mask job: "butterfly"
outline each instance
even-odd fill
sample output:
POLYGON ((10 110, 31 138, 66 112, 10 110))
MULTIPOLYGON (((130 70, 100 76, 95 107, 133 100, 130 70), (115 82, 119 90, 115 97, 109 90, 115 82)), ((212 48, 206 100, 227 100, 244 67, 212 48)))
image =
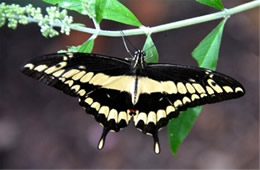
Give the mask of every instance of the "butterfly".
POLYGON ((108 56, 90 53, 57 53, 34 58, 27 63, 22 69, 23 73, 48 85, 56 88, 71 96, 79 98, 79 104, 84 108, 86 112, 94 116, 95 120, 103 126, 103 131, 97 147, 101 150, 104 146, 106 137, 111 130, 117 132, 126 127, 132 119, 135 127, 145 134, 152 136, 154 141, 154 152, 159 155, 160 149, 158 131, 168 124, 169 120, 177 117, 180 113, 188 108, 200 105, 218 102, 225 100, 241 97, 245 94, 245 90, 239 82, 226 75, 207 69, 189 66, 169 64, 151 64, 145 62, 145 52, 141 50, 137 50, 131 60, 127 60, 108 56))

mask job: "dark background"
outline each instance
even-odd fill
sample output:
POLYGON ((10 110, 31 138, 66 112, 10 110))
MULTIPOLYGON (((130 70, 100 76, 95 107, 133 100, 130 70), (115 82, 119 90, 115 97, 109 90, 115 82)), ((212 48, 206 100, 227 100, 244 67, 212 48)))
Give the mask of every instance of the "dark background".
MULTIPOLYGON (((40 35, 39 27, 35 24, 21 25, 14 31, 4 26, 0 30, 0 168, 114 168, 184 169, 198 169, 202 168, 211 169, 215 168, 220 169, 259 169, 259 7, 248 11, 231 16, 226 25, 224 31, 217 70, 233 77, 243 84, 247 92, 243 98, 205 106, 194 127, 180 148, 176 157, 172 155, 169 146, 166 127, 159 133, 162 153, 158 156, 153 153, 153 142, 151 137, 143 135, 131 125, 119 133, 110 133, 107 138, 106 146, 101 152, 95 148, 103 128, 90 116, 85 114, 83 109, 78 104, 77 99, 65 95, 61 92, 38 82, 21 74, 20 69, 22 65, 32 57, 55 52, 66 47, 83 43, 90 35, 73 31, 70 36, 60 36, 51 39, 47 39, 40 35)), ((140 20, 145 26, 153 26, 215 12, 216 10, 199 4, 192 0, 127 0, 122 1, 140 20)), ((219 20, 152 35, 160 56, 160 62, 181 64, 196 65, 195 61, 191 56, 191 52, 197 45, 219 22, 219 20)), ((95 42, 94 52, 114 56, 129 57, 124 48, 121 38, 99 37, 95 42)), ((114 30, 121 30, 131 27, 105 20, 101 25, 101 29, 114 30)), ((89 27, 94 26, 89 18, 73 13, 75 22, 83 23, 89 27)), ((142 48, 146 36, 137 36, 129 38, 137 48, 142 48)), ((229 8, 250 1, 242 0, 224 0, 225 7, 229 8)), ((46 6, 46 4, 34 1, 35 6, 46 6)), ((20 3, 26 4, 31 1, 24 1, 20 3)), ((18 1, 8 1, 9 4, 18 1)))

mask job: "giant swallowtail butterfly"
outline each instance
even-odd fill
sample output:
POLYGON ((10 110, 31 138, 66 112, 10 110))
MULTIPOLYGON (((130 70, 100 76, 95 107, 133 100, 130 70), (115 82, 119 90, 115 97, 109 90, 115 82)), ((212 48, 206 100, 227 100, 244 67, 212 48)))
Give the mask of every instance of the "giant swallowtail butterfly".
POLYGON ((98 149, 102 149, 104 145, 106 136, 110 130, 117 132, 128 125, 131 119, 133 119, 135 127, 145 134, 153 136, 154 142, 154 150, 157 155, 160 151, 158 132, 162 127, 166 126, 169 120, 178 116, 180 112, 186 110, 187 108, 205 104, 218 102, 229 99, 236 98, 243 96, 245 91, 240 83, 226 75, 206 69, 189 66, 166 64, 149 64, 144 61, 145 52, 138 50, 131 61, 102 55, 81 53, 60 53, 43 56, 33 59, 26 64, 22 70, 24 74, 41 81, 48 85, 56 88, 71 96, 77 97, 81 106, 85 109, 87 113, 94 115, 95 119, 104 126, 102 135, 98 145, 98 149))

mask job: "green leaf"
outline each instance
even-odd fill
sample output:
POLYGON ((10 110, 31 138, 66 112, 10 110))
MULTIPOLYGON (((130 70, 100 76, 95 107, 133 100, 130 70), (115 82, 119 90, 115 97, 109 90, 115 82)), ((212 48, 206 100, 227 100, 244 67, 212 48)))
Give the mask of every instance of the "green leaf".
POLYGON ((58 3, 60 1, 58 0, 43 0, 44 2, 54 5, 58 3))
POLYGON ((159 57, 158 52, 156 48, 150 35, 148 35, 145 43, 143 47, 143 51, 147 52, 146 53, 145 60, 147 63, 158 63, 159 57))
POLYGON ((226 20, 223 20, 211 33, 207 35, 207 37, 203 39, 197 47, 193 50, 192 54, 193 58, 195 58, 199 65, 201 67, 210 69, 215 70, 217 65, 218 58, 221 41, 223 31, 226 20))
POLYGON ((105 19, 114 21, 130 25, 135 26, 140 26, 142 25, 140 22, 131 11, 117 0, 109 0, 106 5, 106 9, 104 10, 103 17, 105 19))
POLYGON ((106 5, 108 1, 106 0, 96 0, 95 8, 96 16, 96 20, 99 24, 103 18, 104 12, 105 8, 106 10, 106 5))
POLYGON ((195 0, 198 2, 205 5, 215 8, 220 10, 224 10, 224 6, 223 5, 222 0, 195 0))
MULTIPOLYGON (((215 70, 216 68, 221 40, 222 35, 224 27, 226 20, 223 20, 202 42, 196 47, 192 53, 193 56, 197 61, 200 67, 209 68, 209 69, 213 69, 215 70)), ((175 156, 177 153, 177 151, 180 145, 189 133, 199 114, 202 109, 201 105, 198 107, 192 108, 187 110, 187 111, 181 113, 177 119, 174 119, 169 122, 168 127, 168 134, 170 142, 170 147, 175 156)))
POLYGON ((60 7, 67 9, 76 11, 84 15, 87 15, 91 17, 94 17, 95 13, 95 0, 43 0, 44 2, 49 3, 53 5, 54 5, 58 4, 60 7))
POLYGON ((177 153, 177 151, 180 145, 189 133, 190 132, 192 127, 195 122, 196 118, 198 117, 200 112, 201 112, 202 108, 201 106, 197 106, 199 107, 192 108, 180 113, 181 114, 177 117, 179 118, 173 119, 171 120, 168 125, 168 133, 171 150, 175 156, 177 153))
POLYGON ((82 44, 78 50, 78 52, 89 53, 92 51, 94 44, 94 40, 92 39, 90 40, 88 40, 82 44))

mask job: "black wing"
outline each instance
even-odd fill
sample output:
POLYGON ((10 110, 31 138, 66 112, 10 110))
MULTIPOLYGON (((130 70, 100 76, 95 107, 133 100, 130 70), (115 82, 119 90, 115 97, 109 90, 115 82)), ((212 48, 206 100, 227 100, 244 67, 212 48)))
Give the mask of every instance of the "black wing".
POLYGON ((22 69, 23 73, 31 77, 39 80, 50 86, 52 86, 71 96, 79 97, 79 103, 85 109, 87 113, 94 115, 95 119, 104 126, 104 132, 99 145, 100 150, 103 147, 105 136, 109 130, 119 131, 122 128, 128 125, 130 118, 127 113, 129 108, 131 108, 131 99, 129 92, 120 91, 113 89, 102 88, 102 82, 109 81, 111 77, 116 77, 118 78, 111 81, 118 83, 120 87, 125 85, 119 77, 128 73, 130 69, 130 64, 128 61, 116 58, 92 54, 78 53, 61 53, 59 54, 52 54, 35 58, 28 62, 22 69))
MULTIPOLYGON (((139 96, 138 101, 135 106, 135 110, 139 111, 135 118, 135 126, 145 133, 153 135, 156 145, 158 142, 157 133, 162 127, 166 125, 171 118, 177 117, 180 112, 187 109, 187 108, 205 104, 218 102, 229 99, 241 97, 246 92, 240 83, 232 78, 223 74, 211 70, 195 67, 178 65, 166 64, 148 64, 142 72, 142 76, 139 80, 138 92, 139 96)), ((154 149, 159 151, 158 145, 154 149)))

